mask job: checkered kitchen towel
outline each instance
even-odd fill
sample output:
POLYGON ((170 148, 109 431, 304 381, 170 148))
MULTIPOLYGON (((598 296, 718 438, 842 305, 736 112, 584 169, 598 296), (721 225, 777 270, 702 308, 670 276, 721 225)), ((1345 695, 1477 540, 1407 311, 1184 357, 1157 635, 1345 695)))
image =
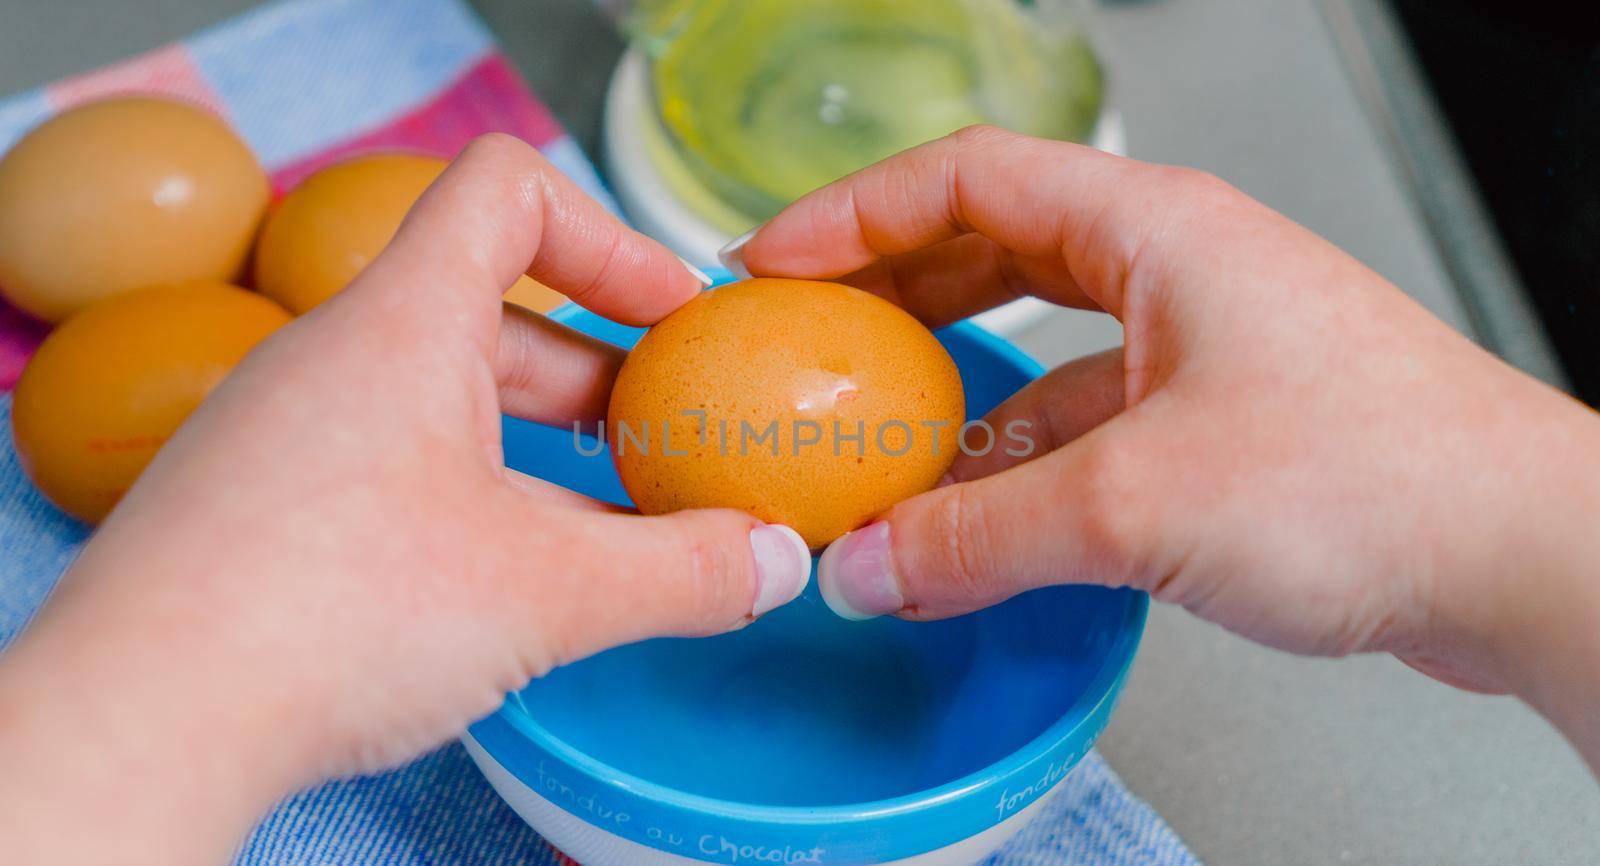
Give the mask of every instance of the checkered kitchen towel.
MULTIPOLYGON (((451 157, 477 134, 499 130, 527 140, 590 194, 617 209, 583 152, 532 93, 469 8, 449 0, 302 0, 272 4, 179 42, 117 64, 50 84, 0 103, 0 153, 36 124, 64 108, 123 91, 164 92, 205 106, 231 122, 270 172, 275 192, 282 193, 319 168, 355 152, 399 148, 451 157)), ((9 390, 45 330, 0 300, 0 390, 9 390)))
MULTIPOLYGON (((268 6, 168 47, 0 102, 0 151, 53 112, 89 99, 128 90, 169 92, 209 106, 231 122, 267 165, 280 192, 334 158, 359 150, 399 146, 451 156, 472 137, 487 130, 513 133, 535 145, 593 196, 612 204, 589 162, 514 71, 475 15, 457 0, 290 0, 268 6)), ((495 864, 569 864, 501 803, 458 745, 451 745, 388 774, 332 783, 292 798, 270 814, 245 842, 237 858, 240 864, 495 864)), ((1039 819, 989 862, 991 866, 1060 866, 1078 864, 1186 866, 1196 861, 1155 812, 1128 792, 1097 754, 1088 756, 1039 819)), ((9 435, 0 435, 0 649, 20 631, 81 545, 88 531, 49 505, 23 477, 9 435)), ((0 393, 9 389, 44 329, 0 303, 0 393)), ((0 395, 0 426, 9 431, 10 397, 0 395)))

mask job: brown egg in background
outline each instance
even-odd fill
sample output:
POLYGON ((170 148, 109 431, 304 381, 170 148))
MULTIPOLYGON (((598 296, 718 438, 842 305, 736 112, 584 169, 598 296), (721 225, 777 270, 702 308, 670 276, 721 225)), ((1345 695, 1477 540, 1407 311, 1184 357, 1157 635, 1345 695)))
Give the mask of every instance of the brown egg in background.
POLYGON ((267 177, 247 147, 215 114, 173 99, 140 96, 111 98, 67 110, 31 131, 0 159, 0 293, 21 309, 48 322, 57 322, 100 298, 151 284, 192 280, 233 281, 241 273, 270 195, 267 177))
POLYGON ((657 514, 689 508, 732 507, 794 528, 816 550, 904 499, 932 488, 953 461, 966 406, 956 364, 930 331, 903 310, 873 295, 836 283, 756 278, 704 292, 649 330, 627 357, 611 394, 606 435, 624 488, 642 513, 657 514), (778 454, 762 435, 774 421, 778 454), (648 454, 618 428, 621 424, 648 445, 648 454), (864 443, 834 436, 851 437, 864 431, 864 443), (819 429, 820 442, 805 445, 819 429))
POLYGON ((234 286, 206 281, 141 288, 108 298, 77 313, 49 334, 24 369, 13 396, 12 422, 17 451, 25 472, 49 499, 75 517, 93 523, 103 518, 188 415, 255 345, 291 319, 287 312, 269 299, 234 286))
MULTIPOLYGON (((312 309, 347 285, 392 239, 412 205, 447 166, 447 160, 415 154, 383 153, 355 157, 330 165, 309 176, 278 203, 267 220, 257 248, 254 269, 256 289, 298 315, 312 309)), ((505 299, 536 312, 547 312, 563 303, 565 297, 524 275, 506 293, 505 299)))

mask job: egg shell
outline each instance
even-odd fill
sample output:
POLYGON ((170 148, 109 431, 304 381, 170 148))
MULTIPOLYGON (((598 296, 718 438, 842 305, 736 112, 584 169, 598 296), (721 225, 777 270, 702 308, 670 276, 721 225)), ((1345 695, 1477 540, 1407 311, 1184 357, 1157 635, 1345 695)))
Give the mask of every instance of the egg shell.
POLYGON ((87 104, 64 112, 29 132, 0 161, 0 292, 16 306, 45 321, 56 322, 98 299, 150 284, 194 280, 232 281, 241 273, 270 195, 267 177, 245 144, 215 115, 185 103, 156 97, 121 97, 87 104))
POLYGON ((648 331, 629 354, 611 392, 606 433, 623 486, 642 513, 656 514, 691 508, 728 507, 795 528, 813 550, 864 524, 899 501, 931 488, 948 468, 958 449, 956 437, 964 418, 964 398, 957 367, 937 339, 907 312, 875 296, 842 284, 787 279, 753 279, 705 291, 648 331))
MULTIPOLYGON (((254 272, 257 289, 296 314, 307 312, 345 287, 382 251, 397 231, 413 204, 448 165, 445 160, 429 156, 403 153, 377 153, 342 160, 312 174, 280 201, 268 218, 257 249, 254 272)), ((506 292, 506 300, 539 312, 546 312, 564 302, 563 296, 524 275, 506 292)))
POLYGON ((30 360, 16 386, 12 411, 13 434, 23 469, 46 496, 65 511, 89 523, 101 520, 190 413, 256 344, 291 319, 286 311, 267 298, 234 286, 203 282, 149 287, 119 294, 86 308, 50 333, 30 360))

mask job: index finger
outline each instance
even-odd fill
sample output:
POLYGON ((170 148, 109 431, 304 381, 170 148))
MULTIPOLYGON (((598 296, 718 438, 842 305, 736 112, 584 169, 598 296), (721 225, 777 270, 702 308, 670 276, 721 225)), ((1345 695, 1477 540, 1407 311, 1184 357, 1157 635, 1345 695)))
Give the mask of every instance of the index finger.
POLYGON ((626 324, 652 324, 694 296, 704 283, 664 246, 627 227, 545 159, 535 148, 513 137, 495 133, 478 138, 462 152, 416 203, 389 246, 358 282, 370 285, 364 289, 403 297, 439 323, 459 316, 486 328, 499 320, 501 296, 524 272, 598 314, 626 324))
POLYGON ((901 298, 924 288, 956 293, 948 303, 969 309, 1012 299, 1020 284, 1049 301, 1121 314, 1122 283, 1144 239, 1159 225, 1159 169, 1072 143, 1031 138, 992 128, 978 126, 903 152, 803 197, 758 230, 739 252, 752 274, 834 279, 883 263, 876 278, 889 271, 901 298), (975 232, 994 244, 993 253, 964 261, 961 288, 950 286, 944 244, 975 232), (1041 279, 1041 260, 1060 262, 1055 279, 1041 279))

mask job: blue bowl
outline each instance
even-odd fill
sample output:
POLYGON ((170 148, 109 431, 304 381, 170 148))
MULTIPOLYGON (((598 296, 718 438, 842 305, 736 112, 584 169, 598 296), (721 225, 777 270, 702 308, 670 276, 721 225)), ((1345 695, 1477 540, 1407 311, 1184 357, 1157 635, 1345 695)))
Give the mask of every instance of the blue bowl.
MULTIPOLYGON (((1103 731, 1139 642, 1148 606, 1144 593, 1082 586, 1038 589, 981 612, 940 622, 843 621, 826 609, 813 583, 802 598, 734 634, 699 640, 661 639, 618 648, 555 671, 509 697, 498 712, 471 727, 466 745, 497 790, 535 829, 584 866, 641 866, 691 863, 970 864, 988 854, 1025 823, 1103 731)), ((627 502, 607 452, 585 458, 572 446, 572 433, 509 418, 504 423, 505 461, 514 468, 609 501, 627 502)), ((998 337, 964 322, 937 333, 961 371, 971 418, 980 417, 1042 371, 1035 362, 998 337)), ((600 338, 628 347, 643 333, 569 306, 552 317, 600 338)))

